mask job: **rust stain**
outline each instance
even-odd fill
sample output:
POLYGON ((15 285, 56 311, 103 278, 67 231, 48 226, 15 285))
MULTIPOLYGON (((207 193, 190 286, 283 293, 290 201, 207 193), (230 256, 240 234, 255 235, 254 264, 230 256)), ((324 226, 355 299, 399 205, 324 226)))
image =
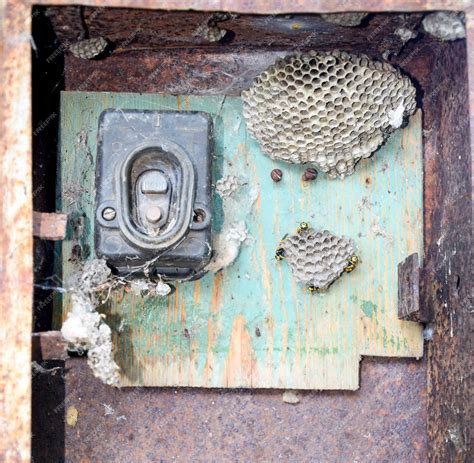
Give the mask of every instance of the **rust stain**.
POLYGON ((201 289, 201 285, 200 281, 196 281, 194 285, 194 289, 193 298, 194 303, 197 304, 200 302, 201 289))
POLYGON ((234 319, 233 323, 228 355, 224 367, 224 375, 223 382, 228 387, 236 387, 251 386, 255 377, 255 369, 256 363, 252 346, 252 338, 246 327, 246 320, 243 315, 239 315, 234 319))
POLYGON ((255 202, 255 207, 258 212, 261 210, 261 192, 259 191, 257 198, 255 202))
POLYGON ((189 97, 188 96, 184 96, 184 103, 185 107, 187 110, 191 109, 191 105, 189 99, 189 97))
POLYGON ((186 302, 184 296, 181 301, 181 323, 184 328, 186 324, 186 302))
POLYGON ((173 322, 176 323, 177 321, 178 314, 179 310, 179 289, 177 286, 176 288, 174 300, 173 315, 173 322))
POLYGON ((204 376, 205 384, 209 385, 210 379, 212 375, 213 371, 214 360, 213 347, 215 339, 215 333, 214 328, 213 321, 211 317, 208 318, 207 341, 207 353, 206 360, 204 368, 204 376))
POLYGON ((218 272, 214 278, 214 282, 212 290, 211 302, 210 307, 210 311, 213 313, 217 313, 218 311, 221 298, 222 282, 223 275, 222 272, 218 272))

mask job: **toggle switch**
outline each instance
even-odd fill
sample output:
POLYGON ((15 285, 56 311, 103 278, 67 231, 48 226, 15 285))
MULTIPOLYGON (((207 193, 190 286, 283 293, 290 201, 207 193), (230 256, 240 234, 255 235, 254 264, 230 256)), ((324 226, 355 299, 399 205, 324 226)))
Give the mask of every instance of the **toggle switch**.
POLYGON ((148 170, 139 175, 137 182, 136 196, 137 211, 140 222, 147 234, 155 236, 160 232, 160 228, 165 224, 168 218, 172 197, 171 193, 173 188, 169 187, 169 182, 165 173, 158 170, 148 170))
POLYGON ((141 192, 145 194, 159 194, 166 193, 168 189, 168 184, 166 178, 162 172, 155 170, 150 170, 141 175, 141 192))

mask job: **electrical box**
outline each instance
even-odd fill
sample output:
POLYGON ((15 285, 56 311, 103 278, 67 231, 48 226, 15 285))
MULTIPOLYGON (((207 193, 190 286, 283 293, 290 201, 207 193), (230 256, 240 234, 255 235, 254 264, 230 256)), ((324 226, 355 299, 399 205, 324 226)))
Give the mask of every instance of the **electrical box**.
POLYGON ((157 275, 171 279, 198 278, 211 257, 211 195, 212 121, 208 114, 200 112, 107 109, 100 115, 99 122, 96 180, 95 246, 98 257, 102 257, 120 273, 141 276, 145 273, 150 276, 157 275))

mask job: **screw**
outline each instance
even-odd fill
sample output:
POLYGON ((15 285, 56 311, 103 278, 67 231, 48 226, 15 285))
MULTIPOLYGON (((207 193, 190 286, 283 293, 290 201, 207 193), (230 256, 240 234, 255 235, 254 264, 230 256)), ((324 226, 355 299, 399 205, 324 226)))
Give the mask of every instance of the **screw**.
POLYGON ((156 206, 151 206, 147 208, 146 213, 146 218, 149 222, 154 223, 158 222, 161 219, 162 215, 162 211, 160 207, 156 206))
POLYGON ((110 207, 106 207, 102 212, 102 216, 105 220, 109 221, 114 220, 116 216, 116 212, 114 208, 110 207))
POLYGON ((307 168, 303 174, 302 176, 302 180, 305 181, 312 181, 316 179, 318 174, 318 172, 313 168, 307 168))
POLYGON ((279 169, 273 169, 271 172, 271 177, 274 182, 278 182, 282 180, 283 174, 283 172, 279 169))

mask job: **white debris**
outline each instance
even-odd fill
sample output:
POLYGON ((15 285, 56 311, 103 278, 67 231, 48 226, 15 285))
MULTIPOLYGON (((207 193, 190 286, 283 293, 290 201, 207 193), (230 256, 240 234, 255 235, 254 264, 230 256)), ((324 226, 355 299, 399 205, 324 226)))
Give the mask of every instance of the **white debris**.
POLYGON ((61 370, 61 367, 54 367, 49 369, 45 368, 36 361, 32 361, 32 367, 33 375, 38 374, 50 374, 55 375, 57 371, 61 370))
POLYGON ((396 129, 400 128, 403 122, 404 116, 405 107, 401 102, 396 109, 388 112, 390 126, 391 124, 392 128, 396 129))
POLYGON ((206 269, 211 272, 215 273, 233 263, 239 254, 241 244, 247 237, 247 232, 245 223, 243 222, 225 224, 221 232, 217 236, 214 241, 213 246, 214 253, 211 262, 207 265, 206 269))
POLYGON ((423 339, 426 341, 430 341, 433 339, 434 331, 433 327, 430 325, 428 325, 424 328, 423 333, 423 339))
POLYGON ((171 287, 167 284, 160 280, 157 285, 156 284, 155 291, 156 295, 160 296, 164 296, 162 297, 169 295, 171 292, 171 287))
POLYGON ((372 208, 373 204, 368 196, 363 196, 358 204, 358 210, 361 212, 365 211, 363 210, 368 210, 372 208))
POLYGON ((248 233, 245 221, 259 195, 259 187, 254 185, 252 188, 240 189, 249 183, 244 179, 240 179, 233 175, 227 175, 216 183, 216 191, 222 198, 222 204, 224 216, 224 222, 221 230, 213 240, 213 255, 210 263, 206 266, 206 270, 215 273, 232 264, 238 256, 243 242, 251 242, 252 238, 248 233))
POLYGON ((171 292, 171 286, 160 280, 157 284, 148 279, 138 279, 130 282, 130 288, 132 293, 136 294, 140 294, 145 293, 151 296, 161 296, 163 297, 169 295, 171 292))
POLYGON ((101 404, 103 405, 105 410, 104 411, 104 416, 113 415, 115 412, 114 408, 111 405, 104 403, 101 404))
POLYGON ((83 349, 88 351, 88 363, 96 377, 102 380, 105 384, 119 386, 119 368, 113 358, 112 334, 110 328, 103 320, 103 316, 97 312, 96 308, 98 304, 97 293, 107 288, 111 271, 103 259, 95 259, 85 263, 81 271, 73 275, 69 282, 69 290, 71 294, 71 310, 61 329, 64 339, 74 347, 83 349))
POLYGON ((379 237, 383 238, 387 240, 389 244, 393 244, 393 239, 389 236, 386 230, 381 225, 378 217, 375 217, 371 224, 372 230, 373 234, 374 233, 375 237, 379 237))
POLYGON ((135 279, 137 280, 132 280, 130 283, 130 289, 132 293, 137 294, 141 294, 142 292, 149 291, 149 281, 145 279, 135 279))
POLYGON ((287 390, 283 392, 282 397, 282 401, 289 404, 293 404, 294 405, 299 403, 300 401, 299 397, 298 396, 295 391, 287 390))
POLYGON ((466 34, 465 27, 461 15, 455 12, 437 12, 426 15, 422 22, 423 27, 426 32, 443 41, 451 41, 465 38, 466 34))
POLYGON ((418 33, 408 28, 402 26, 398 28, 397 28, 394 33, 399 36, 403 43, 405 43, 417 37, 418 33))

